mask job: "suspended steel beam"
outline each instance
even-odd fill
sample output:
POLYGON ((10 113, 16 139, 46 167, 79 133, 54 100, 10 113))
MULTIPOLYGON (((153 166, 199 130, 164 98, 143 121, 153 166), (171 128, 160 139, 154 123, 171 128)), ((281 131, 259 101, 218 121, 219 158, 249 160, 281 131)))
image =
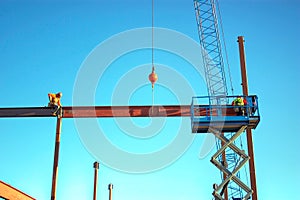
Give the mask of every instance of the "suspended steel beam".
POLYGON ((18 108, 0 108, 0 117, 50 117, 52 116, 53 108, 47 107, 20 107, 18 108))
MULTIPOLYGON (((81 118, 104 117, 191 117, 191 105, 164 105, 162 106, 85 106, 63 107, 63 114, 62 118, 81 118)), ((0 108, 0 118, 21 117, 56 117, 52 113, 54 108, 46 107, 22 107, 20 108, 0 108)), ((212 108, 208 112, 207 105, 200 106, 195 108, 194 112, 195 116, 207 116, 208 113, 216 114, 216 109, 212 108)), ((227 108, 225 104, 222 109, 226 116, 235 116, 236 114, 232 108, 227 108)))
POLYGON ((164 106, 98 106, 92 107, 94 106, 72 107, 63 107, 63 118, 78 118, 101 117, 176 117, 180 116, 184 117, 190 117, 190 105, 168 105, 164 106))

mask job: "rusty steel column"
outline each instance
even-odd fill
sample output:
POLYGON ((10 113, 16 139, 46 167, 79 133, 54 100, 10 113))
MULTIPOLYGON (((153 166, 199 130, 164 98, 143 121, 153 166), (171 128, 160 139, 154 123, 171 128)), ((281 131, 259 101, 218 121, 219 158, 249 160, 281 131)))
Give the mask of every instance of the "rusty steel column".
MULTIPOLYGON (((253 189, 252 200, 256 200, 258 199, 257 197, 256 178, 255 168, 254 157, 254 152, 252 136, 252 130, 247 128, 246 130, 247 144, 248 150, 248 154, 250 158, 249 163, 250 178, 251 186, 252 191, 253 189)), ((243 36, 239 36, 238 39, 239 48, 240 60, 241 71, 242 79, 242 83, 243 95, 248 96, 248 85, 246 67, 246 63, 244 47, 244 38, 243 36)))
POLYGON ((61 117, 57 117, 56 135, 55 144, 54 160, 53 167, 52 185, 51 196, 51 200, 55 200, 56 198, 56 193, 57 179, 58 167, 59 153, 60 141, 61 127, 62 119, 61 117))
POLYGON ((93 200, 96 200, 97 198, 97 184, 98 174, 99 164, 98 162, 94 162, 93 167, 94 165, 94 187, 93 200))
POLYGON ((109 194, 109 200, 112 200, 112 196, 113 184, 110 183, 108 186, 109 194))

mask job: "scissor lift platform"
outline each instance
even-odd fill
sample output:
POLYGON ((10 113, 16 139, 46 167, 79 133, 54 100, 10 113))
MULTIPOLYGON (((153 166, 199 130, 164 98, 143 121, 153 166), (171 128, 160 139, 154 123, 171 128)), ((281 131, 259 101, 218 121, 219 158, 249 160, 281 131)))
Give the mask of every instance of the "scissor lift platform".
POLYGON ((212 99, 214 97, 193 97, 193 101, 191 107, 191 124, 193 133, 206 133, 213 129, 222 132, 235 132, 239 130, 243 126, 247 126, 247 128, 255 129, 259 123, 260 119, 257 103, 257 96, 248 96, 242 97, 247 100, 247 104, 242 106, 234 106, 225 102, 229 102, 238 96, 227 96, 225 97, 216 97, 212 99), (204 98, 208 100, 209 104, 204 105, 199 103, 204 101, 204 98), (244 113, 243 115, 239 115, 240 113, 235 111, 242 109, 244 113), (216 104, 212 104, 212 102, 216 102, 216 104))
POLYGON ((259 122, 259 117, 236 116, 231 116, 229 117, 201 117, 197 118, 192 121, 192 132, 195 133, 206 133, 211 131, 208 131, 212 128, 216 129, 222 132, 235 132, 239 130, 242 126, 247 126, 248 128, 255 129, 259 122))

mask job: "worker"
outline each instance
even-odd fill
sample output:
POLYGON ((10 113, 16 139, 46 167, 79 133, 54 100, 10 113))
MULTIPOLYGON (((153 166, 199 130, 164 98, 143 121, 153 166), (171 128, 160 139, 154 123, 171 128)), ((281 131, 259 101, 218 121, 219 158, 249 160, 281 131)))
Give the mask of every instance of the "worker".
POLYGON ((50 107, 54 108, 53 115, 56 116, 61 116, 62 114, 61 104, 60 99, 62 97, 62 93, 60 92, 55 94, 53 93, 48 93, 49 103, 48 102, 48 107, 50 107))
POLYGON ((251 108, 252 107, 251 111, 251 115, 254 115, 257 109, 256 97, 254 96, 251 97, 252 104, 251 108))
POLYGON ((243 99, 243 104, 244 104, 242 109, 244 117, 245 116, 247 116, 247 113, 251 113, 251 111, 248 105, 248 102, 246 97, 244 98, 243 99))
POLYGON ((243 105, 244 107, 245 103, 244 99, 240 96, 237 97, 237 98, 232 101, 232 106, 235 106, 233 107, 235 112, 239 115, 243 116, 245 111, 244 110, 243 105))

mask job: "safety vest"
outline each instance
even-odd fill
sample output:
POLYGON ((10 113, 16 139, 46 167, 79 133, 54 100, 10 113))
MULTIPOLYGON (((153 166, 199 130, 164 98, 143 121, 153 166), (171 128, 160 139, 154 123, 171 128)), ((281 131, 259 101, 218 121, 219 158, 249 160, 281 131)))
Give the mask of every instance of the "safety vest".
POLYGON ((242 98, 240 97, 236 98, 234 101, 234 105, 237 106, 243 106, 244 104, 244 102, 242 98))

